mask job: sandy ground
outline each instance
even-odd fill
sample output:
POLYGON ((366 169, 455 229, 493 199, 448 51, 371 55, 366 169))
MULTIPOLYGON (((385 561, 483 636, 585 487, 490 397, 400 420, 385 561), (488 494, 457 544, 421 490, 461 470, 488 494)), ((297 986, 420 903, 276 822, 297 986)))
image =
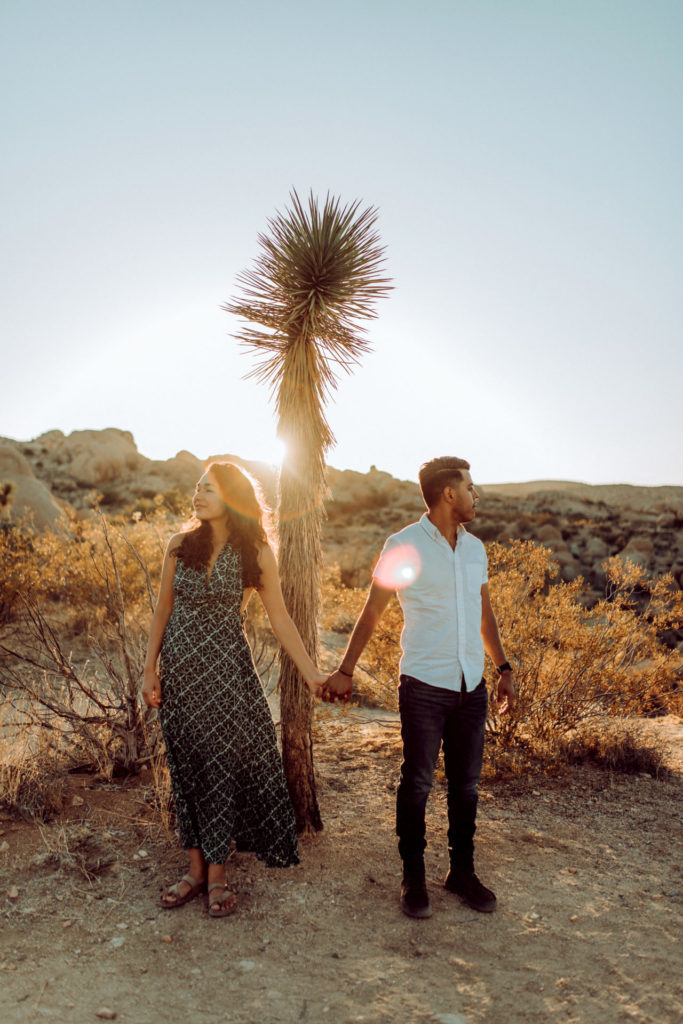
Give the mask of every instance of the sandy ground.
POLYGON ((444 790, 438 782, 429 806, 427 868, 434 916, 419 922, 403 917, 398 906, 400 871, 393 833, 393 802, 400 755, 395 720, 355 720, 329 711, 319 725, 316 752, 324 832, 301 842, 302 865, 285 870, 267 869, 249 854, 234 857, 228 874, 238 893, 238 913, 226 920, 211 920, 200 900, 168 913, 158 908, 159 889, 184 871, 183 857, 168 840, 145 799, 148 777, 107 789, 86 776, 74 777, 66 816, 42 828, 4 818, 0 822, 0 1018, 3 1024, 28 1021, 96 1022, 107 1009, 122 1023, 199 1021, 203 1024, 299 1022, 495 1022, 679 1022, 683 1016, 680 943, 683 882, 681 875, 681 722, 670 717, 658 726, 670 741, 672 774, 668 779, 616 776, 592 767, 573 767, 552 780, 541 774, 482 786, 477 850, 479 875, 499 894, 499 909, 493 915, 478 915, 441 887, 447 864, 444 790), (86 857, 96 876, 91 880, 65 864, 66 849, 86 857), (61 848, 62 866, 44 854, 61 848))

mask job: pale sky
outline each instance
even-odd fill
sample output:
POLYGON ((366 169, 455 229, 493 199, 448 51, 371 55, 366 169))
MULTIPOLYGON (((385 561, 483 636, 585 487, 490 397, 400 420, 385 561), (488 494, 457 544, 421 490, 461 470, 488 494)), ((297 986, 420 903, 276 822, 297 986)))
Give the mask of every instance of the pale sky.
POLYGON ((49 429, 121 428, 131 430, 143 455, 164 459, 185 448, 202 457, 221 451, 274 461, 275 424, 267 390, 242 378, 254 364, 229 335, 237 325, 219 306, 236 294, 236 275, 258 254, 257 237, 271 214, 287 205, 290 187, 375 205, 395 289, 369 325, 373 352, 341 385, 327 412, 338 442, 327 458, 332 466, 366 471, 371 465, 412 480, 422 460, 450 453, 469 459, 477 481, 572 479, 595 483, 683 484, 683 140, 683 4, 678 0, 344 0, 2 0, 0 7, 2 258, 2 392, 0 434, 25 440, 49 429))

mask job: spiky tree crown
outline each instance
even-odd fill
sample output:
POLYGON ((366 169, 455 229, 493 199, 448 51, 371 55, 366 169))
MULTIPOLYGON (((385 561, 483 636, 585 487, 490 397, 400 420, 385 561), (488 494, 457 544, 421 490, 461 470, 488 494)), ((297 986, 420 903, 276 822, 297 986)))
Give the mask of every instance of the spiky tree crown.
POLYGON ((328 195, 321 210, 312 192, 304 206, 295 189, 291 192, 292 208, 268 220, 269 230, 258 237, 261 250, 251 269, 237 276, 243 295, 222 308, 259 327, 245 327, 234 336, 258 355, 258 364, 249 375, 269 384, 281 422, 292 414, 291 402, 297 402, 300 422, 317 421, 317 439, 325 450, 333 439, 322 410, 326 396, 336 387, 339 368, 348 371, 370 347, 360 321, 376 316, 374 303, 391 289, 390 279, 382 276, 384 249, 375 230, 377 211, 373 206, 362 209, 358 200, 342 207, 340 198, 328 195))

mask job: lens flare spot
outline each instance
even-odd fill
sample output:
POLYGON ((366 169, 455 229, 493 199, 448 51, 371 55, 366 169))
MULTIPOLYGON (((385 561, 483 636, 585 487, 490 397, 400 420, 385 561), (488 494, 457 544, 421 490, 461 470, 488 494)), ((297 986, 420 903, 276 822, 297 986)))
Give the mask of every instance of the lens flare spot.
POLYGON ((388 589, 401 589, 414 583, 420 575, 421 567, 421 560, 417 549, 412 545, 402 545, 391 549, 382 556, 374 572, 374 577, 379 585, 388 589))

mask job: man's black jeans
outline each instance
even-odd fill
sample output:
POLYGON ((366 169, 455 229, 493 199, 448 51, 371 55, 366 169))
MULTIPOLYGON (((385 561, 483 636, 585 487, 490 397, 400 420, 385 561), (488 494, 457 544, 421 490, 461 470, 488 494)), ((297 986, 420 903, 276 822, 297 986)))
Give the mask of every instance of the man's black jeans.
POLYGON ((420 863, 425 847, 425 809, 440 748, 443 742, 445 772, 448 784, 448 840, 451 865, 458 871, 470 874, 473 870, 473 843, 478 797, 478 784, 481 772, 488 696, 484 679, 473 691, 455 691, 427 684, 407 675, 400 675, 399 702, 404 758, 397 795, 396 831, 399 838, 399 854, 407 865, 420 863))

